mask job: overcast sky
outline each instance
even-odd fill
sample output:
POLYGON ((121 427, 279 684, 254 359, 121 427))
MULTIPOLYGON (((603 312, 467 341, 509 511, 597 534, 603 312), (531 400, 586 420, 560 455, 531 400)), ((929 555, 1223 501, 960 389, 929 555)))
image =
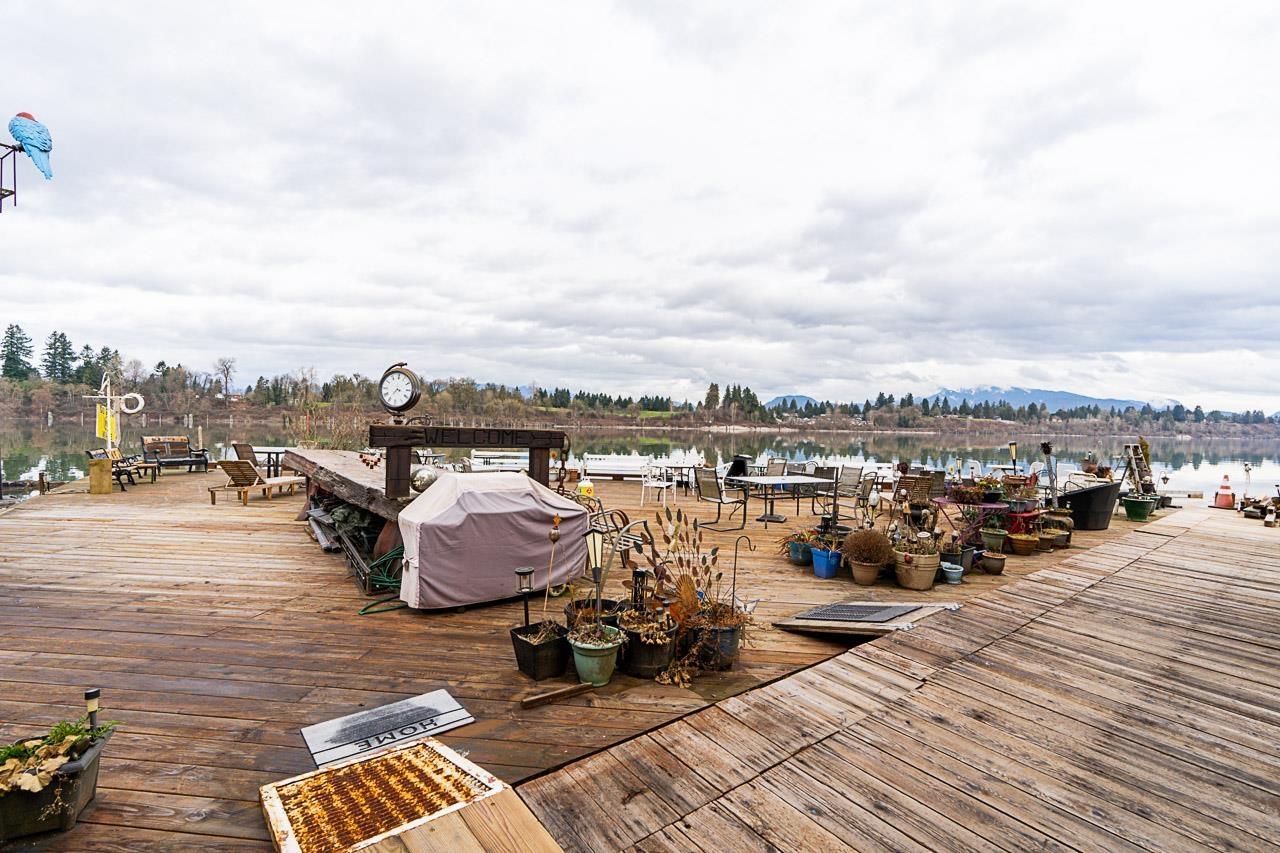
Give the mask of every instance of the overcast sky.
POLYGON ((7 9, 2 109, 31 112, 52 130, 54 181, 45 183, 24 156, 19 166, 20 206, 0 215, 0 323, 18 322, 40 340, 53 328, 151 363, 161 358, 208 370, 218 355, 238 358, 238 383, 299 368, 371 375, 402 359, 424 374, 700 398, 709 380, 836 399, 983 384, 1022 385, 1128 398, 1175 398, 1225 408, 1280 409, 1280 202, 1280 4, 758 3, 295 4, 49 3, 7 9))

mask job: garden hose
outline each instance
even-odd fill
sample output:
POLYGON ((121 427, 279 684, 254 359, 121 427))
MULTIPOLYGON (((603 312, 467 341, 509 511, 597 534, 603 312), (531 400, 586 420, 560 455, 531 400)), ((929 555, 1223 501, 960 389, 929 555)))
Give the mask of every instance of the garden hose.
POLYGON ((392 566, 403 558, 404 550, 403 546, 398 546, 369 565, 369 573, 368 584, 371 589, 376 586, 392 591, 391 595, 370 602, 358 611, 358 615, 367 615, 395 610, 407 607, 406 603, 398 600, 401 583, 401 575, 398 570, 393 574, 392 566))

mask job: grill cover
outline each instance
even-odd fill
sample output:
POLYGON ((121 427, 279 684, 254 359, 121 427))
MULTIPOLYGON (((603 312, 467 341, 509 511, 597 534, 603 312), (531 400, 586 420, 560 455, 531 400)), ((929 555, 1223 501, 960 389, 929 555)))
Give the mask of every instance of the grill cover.
POLYGON ((521 473, 462 473, 441 471, 438 480, 399 513, 398 523, 404 544, 405 556, 400 596, 410 607, 426 609, 455 607, 509 598, 517 595, 516 567, 533 566, 535 590, 546 587, 551 544, 548 537, 554 515, 561 516, 561 537, 557 545, 551 584, 564 584, 583 573, 586 557, 587 510, 521 473))

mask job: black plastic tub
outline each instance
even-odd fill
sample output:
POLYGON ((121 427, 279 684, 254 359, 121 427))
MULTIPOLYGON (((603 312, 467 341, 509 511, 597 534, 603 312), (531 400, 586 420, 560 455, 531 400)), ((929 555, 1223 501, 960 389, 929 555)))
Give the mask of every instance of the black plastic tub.
POLYGON ((567 640, 567 630, 558 625, 559 633, 558 639, 535 645, 521 638, 521 635, 537 633, 541 625, 535 624, 511 629, 511 636, 518 667, 521 672, 536 681, 562 676, 565 672, 573 652, 567 640))
POLYGON ((53 830, 69 830, 74 826, 81 811, 94 799, 101 752, 110 735, 108 734, 89 747, 83 754, 54 771, 53 778, 47 786, 35 793, 19 790, 12 790, 0 795, 0 844, 12 839, 53 830))
POLYGON ((1070 509, 1075 530, 1104 530, 1108 528, 1116 507, 1122 485, 1122 482, 1111 482, 1063 493, 1058 498, 1059 504, 1070 509))

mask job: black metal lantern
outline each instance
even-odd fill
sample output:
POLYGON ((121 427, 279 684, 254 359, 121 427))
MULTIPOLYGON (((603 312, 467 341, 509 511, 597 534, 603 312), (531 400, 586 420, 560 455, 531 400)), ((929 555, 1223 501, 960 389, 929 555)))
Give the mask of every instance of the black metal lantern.
POLYGON ((524 616, 524 623, 526 627, 530 624, 529 605, 529 595, 533 588, 533 580, 534 568, 529 566, 522 566, 514 570, 518 580, 518 592, 523 596, 524 616))

